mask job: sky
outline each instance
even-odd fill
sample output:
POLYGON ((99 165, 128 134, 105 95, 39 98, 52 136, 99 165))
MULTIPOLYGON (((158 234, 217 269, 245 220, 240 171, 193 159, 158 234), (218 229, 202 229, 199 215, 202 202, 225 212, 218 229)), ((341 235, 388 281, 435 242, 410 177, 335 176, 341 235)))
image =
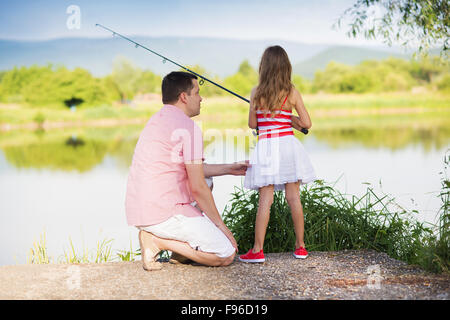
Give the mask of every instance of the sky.
POLYGON ((101 0, 92 1, 78 0, 52 0, 18 0, 16 1, 0 1, 0 39, 19 40, 43 40, 70 37, 105 37, 110 35, 95 26, 97 22, 126 35, 159 37, 168 36, 228 38, 237 39, 273 39, 309 43, 360 45, 380 45, 382 42, 369 41, 362 38, 354 39, 346 36, 346 28, 336 30, 331 27, 346 9, 352 6, 356 0, 277 0, 244 0, 230 0, 224 1, 208 0, 189 0, 143 1, 131 0, 127 1, 101 0), (75 11, 69 10, 71 5, 75 5, 79 10, 79 16, 75 11))

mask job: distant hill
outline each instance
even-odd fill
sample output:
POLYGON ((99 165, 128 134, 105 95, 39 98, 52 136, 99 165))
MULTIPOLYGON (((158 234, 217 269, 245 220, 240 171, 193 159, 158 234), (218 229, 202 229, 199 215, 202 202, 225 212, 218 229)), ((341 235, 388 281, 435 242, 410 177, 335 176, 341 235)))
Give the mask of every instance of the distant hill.
MULTIPOLYGON (((0 40, 0 70, 10 69, 16 66, 29 66, 33 64, 44 65, 48 63, 65 65, 69 68, 80 67, 90 70, 95 76, 102 76, 111 72, 113 59, 118 56, 123 56, 134 62, 139 67, 149 69, 158 74, 165 74, 170 71, 179 68, 170 63, 163 64, 162 59, 140 48, 136 48, 130 43, 123 39, 110 37, 112 38, 90 39, 82 38, 49 40, 45 41, 20 41, 0 40)), ((327 45, 313 45, 282 41, 265 41, 257 40, 251 41, 209 38, 186 38, 168 37, 160 38, 138 37, 130 37, 135 41, 183 65, 201 65, 212 75, 227 76, 236 72, 241 62, 246 58, 256 68, 262 53, 266 47, 276 44, 283 46, 289 54, 291 61, 301 61, 309 58, 328 47, 327 45)))
MULTIPOLYGON (((278 44, 284 47, 288 53, 295 73, 312 78, 316 69, 323 68, 328 62, 332 60, 350 64, 356 64, 365 59, 383 59, 389 56, 406 57, 393 49, 381 50, 357 47, 350 47, 334 46, 323 44, 307 44, 294 42, 271 40, 240 40, 211 38, 151 37, 129 37, 136 41, 183 65, 200 65, 207 70, 210 76, 218 75, 223 78, 236 72, 239 65, 244 59, 248 59, 252 66, 257 68, 261 55, 265 48, 271 45, 278 44)), ((162 75, 179 68, 169 63, 162 64, 162 59, 140 48, 136 48, 130 43, 122 39, 110 37, 94 39, 90 38, 70 38, 41 41, 22 41, 0 40, 0 70, 7 70, 16 66, 45 65, 49 63, 56 65, 64 65, 69 68, 80 67, 87 69, 97 76, 103 76, 110 73, 112 69, 112 63, 117 56, 123 56, 130 60, 140 67, 162 75)))
POLYGON ((333 61, 350 65, 355 65, 364 60, 381 60, 390 57, 408 59, 412 56, 391 51, 386 51, 362 48, 360 47, 337 46, 335 47, 328 48, 321 52, 303 61, 298 63, 293 66, 293 73, 299 74, 309 79, 314 78, 314 74, 319 69, 323 70, 330 61, 333 61))

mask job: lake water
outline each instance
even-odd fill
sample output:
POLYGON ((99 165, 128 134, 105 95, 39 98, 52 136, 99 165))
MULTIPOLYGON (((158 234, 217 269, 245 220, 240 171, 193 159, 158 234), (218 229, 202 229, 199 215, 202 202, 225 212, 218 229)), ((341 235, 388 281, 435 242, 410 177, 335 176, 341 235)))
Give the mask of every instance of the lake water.
MULTIPOLYGON (((34 242, 45 232, 48 251, 55 262, 69 250, 69 238, 80 253, 84 249, 95 250, 98 241, 113 239, 113 250, 138 249, 137 230, 126 225, 124 205, 128 168, 140 128, 130 133, 126 130, 112 135, 108 132, 87 132, 55 135, 44 133, 20 137, 24 142, 4 143, 0 155, 0 240, 1 248, 0 265, 19 264, 26 263, 26 257, 34 242), (96 142, 90 137, 104 137, 96 142)), ((300 138, 309 154, 319 178, 329 182, 336 182, 336 188, 345 193, 359 195, 365 194, 368 182, 379 194, 385 193, 395 197, 397 203, 408 210, 418 210, 417 220, 433 222, 441 204, 438 196, 441 186, 441 172, 444 167, 444 157, 450 146, 450 139, 446 135, 437 145, 418 141, 408 142, 396 148, 382 142, 371 147, 360 142, 337 144, 311 134, 300 138)), ((233 142, 216 139, 205 144, 205 156, 208 163, 231 162, 249 158, 249 150, 233 142)), ((235 186, 240 186, 243 178, 232 176, 215 177, 213 193, 219 212, 223 211, 235 186)), ((20 138, 10 137, 11 141, 20 138)))

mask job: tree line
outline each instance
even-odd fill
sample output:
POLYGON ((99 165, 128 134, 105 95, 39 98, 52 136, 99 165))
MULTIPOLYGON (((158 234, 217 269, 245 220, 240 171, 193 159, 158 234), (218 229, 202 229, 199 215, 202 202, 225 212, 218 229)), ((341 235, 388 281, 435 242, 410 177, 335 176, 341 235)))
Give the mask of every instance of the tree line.
MULTIPOLYGON (((138 93, 161 93, 161 77, 149 70, 142 70, 124 58, 119 58, 114 61, 112 72, 104 77, 95 77, 87 70, 80 68, 70 70, 63 66, 55 66, 50 64, 46 66, 16 67, 11 70, 0 72, 0 102, 26 104, 33 106, 68 106, 72 103, 82 103, 87 106, 107 105, 118 101, 124 103, 131 101, 138 93)), ((448 62, 438 57, 424 57, 420 59, 406 60, 395 58, 390 58, 383 60, 367 60, 353 66, 335 62, 331 62, 323 69, 316 72, 314 78, 310 80, 294 73, 292 79, 293 85, 303 93, 316 93, 320 92, 337 93, 361 93, 399 91, 406 91, 417 86, 423 86, 435 90, 450 92, 450 68, 448 62)), ((258 82, 258 73, 246 59, 240 65, 236 73, 223 79, 212 75, 200 65, 188 66, 192 70, 203 75, 227 88, 244 96, 249 96, 251 90, 258 82)), ((226 92, 205 81, 201 88, 201 93, 204 97, 228 94, 226 92)))

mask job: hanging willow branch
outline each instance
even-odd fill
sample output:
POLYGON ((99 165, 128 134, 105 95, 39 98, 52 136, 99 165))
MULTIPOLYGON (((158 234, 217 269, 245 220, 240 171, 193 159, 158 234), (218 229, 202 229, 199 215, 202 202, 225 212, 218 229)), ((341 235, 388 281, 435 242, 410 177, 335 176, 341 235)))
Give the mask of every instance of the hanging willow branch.
POLYGON ((448 56, 450 25, 450 5, 448 1, 443 0, 357 0, 357 2, 343 13, 333 27, 341 28, 344 23, 348 23, 349 29, 346 34, 350 37, 356 37, 361 34, 367 39, 380 39, 390 46, 394 43, 399 43, 405 47, 410 46, 417 47, 420 53, 427 53, 430 48, 439 47, 441 54, 448 56))

